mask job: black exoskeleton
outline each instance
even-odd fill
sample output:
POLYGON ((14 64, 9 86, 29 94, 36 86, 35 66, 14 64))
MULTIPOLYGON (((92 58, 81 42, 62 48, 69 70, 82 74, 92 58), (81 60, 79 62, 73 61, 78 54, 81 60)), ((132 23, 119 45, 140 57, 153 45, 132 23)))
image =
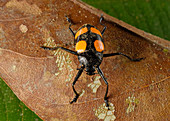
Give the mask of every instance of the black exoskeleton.
POLYGON ((92 75, 96 74, 95 71, 97 70, 98 73, 102 78, 107 86, 106 91, 104 98, 104 100, 106 104, 107 107, 109 107, 107 95, 108 93, 108 83, 102 71, 99 67, 103 59, 103 58, 118 55, 122 55, 128 58, 129 60, 134 61, 139 61, 143 59, 144 58, 133 59, 130 57, 122 53, 117 53, 103 54, 104 50, 104 41, 102 37, 106 29, 106 27, 102 22, 103 18, 104 19, 102 15, 100 19, 100 24, 104 27, 101 33, 96 27, 95 27, 89 24, 86 24, 81 27, 75 34, 71 28, 70 28, 72 24, 70 19, 67 16, 66 18, 69 23, 70 23, 69 28, 69 29, 74 37, 74 38, 76 42, 76 48, 75 46, 76 51, 70 50, 66 48, 62 47, 55 47, 53 48, 49 47, 41 46, 41 48, 49 50, 55 50, 59 48, 60 48, 68 52, 77 56, 80 63, 80 68, 78 68, 78 72, 72 84, 72 87, 74 92, 76 96, 74 98, 70 103, 76 102, 79 96, 79 95, 75 89, 74 86, 76 82, 81 75, 84 69, 87 69, 85 70, 88 75, 92 75))

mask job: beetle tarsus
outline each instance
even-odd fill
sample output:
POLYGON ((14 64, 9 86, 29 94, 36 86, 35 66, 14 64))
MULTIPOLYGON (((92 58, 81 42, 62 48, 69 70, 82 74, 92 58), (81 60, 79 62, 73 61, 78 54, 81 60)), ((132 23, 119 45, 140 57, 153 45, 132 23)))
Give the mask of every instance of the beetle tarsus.
POLYGON ((46 50, 55 50, 59 48, 60 47, 52 47, 40 46, 40 48, 42 48, 46 50))
POLYGON ((132 61, 137 62, 146 58, 141 58, 133 59, 127 55, 123 53, 119 52, 117 53, 115 53, 103 54, 103 57, 109 57, 117 55, 122 55, 132 61))
POLYGON ((70 18, 69 20, 68 16, 65 16, 67 21, 71 24, 72 24, 70 18))
POLYGON ((104 19, 103 14, 101 14, 100 20, 100 24, 104 19))
POLYGON ((132 59, 131 61, 137 62, 142 60, 146 58, 138 58, 136 59, 132 59))
POLYGON ((110 110, 108 100, 107 96, 105 99, 104 97, 104 101, 106 105, 107 108, 108 106, 108 110, 110 110))
POLYGON ((76 94, 76 96, 74 98, 70 103, 71 105, 74 101, 75 103, 79 97, 79 94, 76 94))

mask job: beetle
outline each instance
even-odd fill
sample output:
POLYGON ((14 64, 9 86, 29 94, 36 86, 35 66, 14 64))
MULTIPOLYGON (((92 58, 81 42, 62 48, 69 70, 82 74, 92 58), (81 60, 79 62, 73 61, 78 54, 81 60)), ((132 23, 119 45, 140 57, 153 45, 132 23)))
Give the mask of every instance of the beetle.
POLYGON ((96 74, 95 71, 97 70, 98 73, 102 78, 107 86, 105 94, 104 99, 106 106, 109 110, 108 96, 107 98, 108 90, 108 85, 109 87, 107 80, 104 75, 102 71, 99 67, 103 59, 103 58, 118 55, 122 55, 126 57, 130 60, 135 62, 144 59, 144 58, 133 59, 127 55, 119 52, 115 53, 104 54, 104 44, 103 35, 107 27, 101 22, 105 19, 104 18, 102 14, 99 20, 100 24, 104 27, 102 31, 100 32, 95 26, 88 24, 84 24, 82 27, 81 26, 75 34, 71 28, 72 23, 70 19, 66 16, 66 18, 69 23, 69 29, 72 34, 74 37, 74 43, 76 40, 75 51, 62 47, 49 47, 41 46, 41 48, 48 50, 56 50, 59 48, 64 50, 68 52, 77 56, 80 64, 80 68, 78 68, 78 72, 74 79, 73 84, 72 82, 72 87, 75 94, 75 96, 71 102, 70 103, 71 105, 74 101, 75 103, 79 97, 79 93, 76 91, 74 86, 81 75, 84 69, 85 69, 87 75, 92 75, 96 74))

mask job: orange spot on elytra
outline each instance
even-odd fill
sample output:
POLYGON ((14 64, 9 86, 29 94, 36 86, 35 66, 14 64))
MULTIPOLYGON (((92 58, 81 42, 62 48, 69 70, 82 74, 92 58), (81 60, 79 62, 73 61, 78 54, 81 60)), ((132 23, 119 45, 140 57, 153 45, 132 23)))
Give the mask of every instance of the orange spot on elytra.
POLYGON ((94 46, 96 50, 96 51, 101 52, 104 50, 104 46, 103 42, 99 40, 95 40, 94 45, 94 46))
POLYGON ((86 49, 87 44, 86 41, 82 40, 76 43, 76 51, 79 53, 81 53, 85 51, 86 49))
POLYGON ((101 32, 95 28, 91 27, 90 30, 91 28, 91 32, 95 33, 101 36, 102 38, 101 32))
POLYGON ((82 34, 86 33, 88 31, 87 27, 85 27, 81 29, 76 33, 75 38, 76 39, 78 39, 76 38, 82 34))

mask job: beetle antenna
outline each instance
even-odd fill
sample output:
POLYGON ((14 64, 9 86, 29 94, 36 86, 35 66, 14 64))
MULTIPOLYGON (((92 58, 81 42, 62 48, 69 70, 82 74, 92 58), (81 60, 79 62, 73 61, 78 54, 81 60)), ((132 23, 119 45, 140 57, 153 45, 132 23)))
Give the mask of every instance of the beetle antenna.
POLYGON ((103 35, 107 27, 101 22, 104 20, 103 14, 101 14, 100 20, 99 20, 101 25, 104 26, 104 27, 101 33, 103 35))
POLYGON ((71 28, 72 23, 70 19, 69 19, 67 15, 65 16, 67 21, 70 23, 69 28, 70 31, 75 38, 75 34, 71 28))

